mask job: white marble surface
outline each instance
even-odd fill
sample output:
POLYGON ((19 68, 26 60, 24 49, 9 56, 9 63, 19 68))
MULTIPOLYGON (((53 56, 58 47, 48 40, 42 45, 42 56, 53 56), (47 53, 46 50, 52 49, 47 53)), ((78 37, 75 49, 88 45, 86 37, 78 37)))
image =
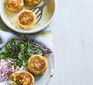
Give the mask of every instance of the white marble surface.
POLYGON ((54 39, 54 43, 56 62, 56 68, 54 77, 51 80, 49 84, 50 85, 93 85, 93 0, 57 0, 57 12, 55 18, 50 26, 53 30, 54 39))

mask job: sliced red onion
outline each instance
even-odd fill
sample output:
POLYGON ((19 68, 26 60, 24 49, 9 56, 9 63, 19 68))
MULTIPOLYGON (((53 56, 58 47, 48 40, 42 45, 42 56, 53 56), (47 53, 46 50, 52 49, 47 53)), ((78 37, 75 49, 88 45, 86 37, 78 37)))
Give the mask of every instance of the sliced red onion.
POLYGON ((10 62, 12 61, 1 59, 0 62, 0 82, 6 81, 8 79, 8 75, 9 73, 17 71, 14 67, 13 64, 12 66, 10 62))

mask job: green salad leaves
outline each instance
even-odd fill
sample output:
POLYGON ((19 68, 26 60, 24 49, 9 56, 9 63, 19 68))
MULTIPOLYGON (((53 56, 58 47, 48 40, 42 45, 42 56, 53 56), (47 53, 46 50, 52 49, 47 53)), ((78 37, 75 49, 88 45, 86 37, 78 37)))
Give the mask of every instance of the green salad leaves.
POLYGON ((47 47, 40 43, 32 39, 30 39, 25 36, 22 36, 18 39, 12 39, 6 44, 4 49, 6 50, 4 51, 1 50, 0 53, 0 59, 13 59, 14 60, 16 65, 20 67, 23 65, 26 65, 28 60, 31 56, 31 55, 38 54, 44 56, 51 53, 51 50, 47 48, 47 47))

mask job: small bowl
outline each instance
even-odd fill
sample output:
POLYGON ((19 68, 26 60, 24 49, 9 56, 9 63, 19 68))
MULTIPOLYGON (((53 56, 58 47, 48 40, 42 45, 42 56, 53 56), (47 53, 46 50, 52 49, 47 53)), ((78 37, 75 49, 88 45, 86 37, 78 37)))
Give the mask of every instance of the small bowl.
POLYGON ((30 33, 34 33, 38 32, 42 30, 47 26, 49 25, 53 18, 55 13, 56 5, 55 0, 51 0, 48 5, 44 8, 43 15, 40 21, 38 21, 40 22, 36 24, 32 29, 28 30, 20 29, 19 23, 18 25, 16 18, 17 20, 18 15, 21 11, 26 10, 25 6, 20 12, 16 13, 11 13, 10 11, 10 14, 8 10, 7 12, 5 6, 5 1, 7 0, 1 0, 0 3, 0 7, 1 5, 0 9, 0 13, 2 21, 11 29, 14 31, 21 33, 27 33, 25 34, 30 33))

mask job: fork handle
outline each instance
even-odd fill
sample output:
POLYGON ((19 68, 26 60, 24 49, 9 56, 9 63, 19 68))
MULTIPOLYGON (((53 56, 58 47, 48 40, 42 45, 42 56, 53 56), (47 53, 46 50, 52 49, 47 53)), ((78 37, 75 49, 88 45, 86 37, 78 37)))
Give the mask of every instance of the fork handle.
POLYGON ((46 0, 44 4, 42 5, 41 6, 42 9, 48 4, 50 0, 46 0))

